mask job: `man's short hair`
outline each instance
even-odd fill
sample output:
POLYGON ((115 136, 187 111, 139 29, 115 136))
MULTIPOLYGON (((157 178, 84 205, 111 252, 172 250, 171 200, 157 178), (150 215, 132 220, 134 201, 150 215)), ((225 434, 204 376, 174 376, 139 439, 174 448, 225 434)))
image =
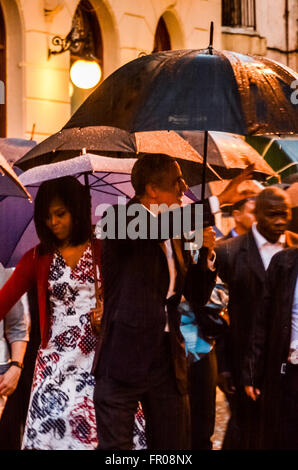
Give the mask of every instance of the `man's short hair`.
POLYGON ((256 204, 255 211, 258 212, 263 211, 264 204, 265 205, 266 205, 268 201, 276 201, 283 202, 289 205, 290 208, 290 203, 289 198, 286 192, 286 191, 276 187, 268 187, 259 193, 256 199, 256 204))
POLYGON ((250 198, 245 198, 238 201, 233 205, 233 211, 235 210, 239 210, 243 209, 244 205, 248 202, 251 201, 255 201, 256 199, 256 197, 248 197, 250 198))
POLYGON ((131 182, 133 187, 135 191, 136 196, 143 196, 146 190, 146 185, 151 183, 159 186, 164 177, 164 176, 175 163, 175 160, 171 157, 167 155, 163 154, 147 154, 142 156, 137 160, 132 169, 131 176, 131 182))

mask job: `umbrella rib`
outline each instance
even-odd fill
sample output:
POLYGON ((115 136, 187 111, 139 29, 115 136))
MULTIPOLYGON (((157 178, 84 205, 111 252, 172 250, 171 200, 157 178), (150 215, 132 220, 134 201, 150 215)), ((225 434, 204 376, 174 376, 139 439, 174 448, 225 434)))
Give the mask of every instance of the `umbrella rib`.
MULTIPOLYGON (((97 181, 103 181, 104 179, 105 178, 115 173, 109 172, 107 173, 103 176, 102 177, 98 177, 97 175, 93 173, 92 175, 94 179, 97 179, 97 181)), ((125 181, 114 182, 111 184, 117 184, 121 183, 130 182, 130 180, 125 181)), ((111 183, 107 183, 105 184, 109 184, 111 183)), ((95 183, 90 183, 93 184, 95 183)))
POLYGON ((126 181, 114 181, 110 183, 108 182, 103 182, 102 184, 98 184, 95 182, 90 184, 90 187, 92 187, 92 189, 99 188, 101 188, 105 186, 114 186, 118 184, 121 184, 130 183, 130 180, 126 180, 126 181))
POLYGON ((16 185, 26 196, 30 203, 31 201, 32 203, 32 198, 28 191, 27 190, 22 184, 22 183, 17 180, 19 179, 16 179, 12 178, 12 176, 9 171, 8 171, 1 165, 0 167, 2 175, 4 176, 5 175, 13 181, 16 185))
POLYGON ((123 195, 127 196, 124 192, 120 191, 118 192, 121 192, 121 194, 118 194, 113 193, 106 191, 101 190, 97 190, 93 188, 93 190, 99 193, 110 195, 115 196, 121 196, 122 193, 123 194, 123 195))

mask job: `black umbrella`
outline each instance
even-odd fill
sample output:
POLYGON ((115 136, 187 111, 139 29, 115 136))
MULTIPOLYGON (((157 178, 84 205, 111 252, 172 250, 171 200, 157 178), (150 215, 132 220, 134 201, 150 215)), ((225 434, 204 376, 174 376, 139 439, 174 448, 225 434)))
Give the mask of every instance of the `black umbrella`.
MULTIPOLYGON (((135 158, 145 153, 162 153, 170 156, 176 159, 179 163, 181 167, 185 178, 189 186, 198 184, 202 181, 203 159, 201 155, 182 137, 175 132, 171 131, 163 131, 133 134, 118 128, 102 126, 96 127, 89 127, 70 129, 65 129, 51 136, 39 144, 30 151, 20 160, 15 164, 19 167, 26 170, 36 166, 55 163, 76 157, 81 153, 89 152, 112 157, 121 158, 135 158)), ((220 168, 214 170, 208 165, 206 173, 206 180, 211 181, 221 179, 217 172, 220 168)), ((235 175, 240 172, 236 168, 235 175)), ((260 170, 264 172, 263 166, 260 170)), ((269 174, 265 169, 265 174, 269 174)))
MULTIPOLYGON (((49 137, 37 145, 15 164, 24 170, 37 166, 66 160, 74 157, 81 153, 87 152, 119 158, 134 158, 145 153, 162 153, 169 155, 178 160, 182 168, 184 175, 190 186, 201 183, 202 179, 204 142, 204 131, 155 131, 131 133, 121 129, 105 126, 93 126, 95 127, 74 128, 64 129, 49 137)), ((269 165, 265 162, 254 148, 249 145, 239 136, 232 134, 216 132, 211 132, 208 147, 208 162, 216 173, 208 170, 205 180, 212 181, 218 179, 217 175, 224 179, 234 177, 249 164, 255 163, 254 179, 262 179, 275 174, 269 165)))
MULTIPOLYGON (((298 132, 298 111, 291 99, 293 93, 292 82, 298 78, 297 74, 286 67, 266 58, 245 55, 227 51, 217 51, 212 49, 213 25, 210 36, 210 46, 203 50, 186 50, 161 52, 142 57, 123 66, 106 79, 87 99, 76 112, 62 130, 78 129, 81 133, 84 129, 102 126, 116 127, 132 132, 168 130, 182 131, 197 130, 205 131, 203 151, 204 162, 201 182, 205 182, 205 172, 207 156, 208 130, 230 132, 247 135, 253 134, 284 133, 298 132)), ((30 167, 23 159, 25 169, 30 167)), ((96 152, 91 146, 88 150, 96 152)))
POLYGON ((110 126, 117 127, 133 132, 157 130, 209 130, 229 132, 246 135, 255 134, 285 134, 298 133, 298 107, 291 100, 293 89, 290 84, 298 78, 297 74, 283 65, 263 57, 250 56, 232 52, 205 49, 203 50, 176 50, 156 53, 141 57, 128 63, 113 73, 93 92, 73 115, 64 128, 77 128, 89 126, 110 126))
POLYGON ((229 132, 246 135, 281 134, 298 133, 298 108, 291 100, 293 92, 291 85, 298 77, 296 73, 283 65, 263 57, 250 56, 228 51, 217 51, 212 48, 213 24, 211 24, 210 45, 207 49, 197 50, 185 50, 160 52, 141 57, 128 63, 113 73, 92 93, 71 118, 64 128, 78 128, 88 126, 110 126, 117 127, 133 132, 159 130, 205 130, 204 161, 207 157, 207 139, 209 130, 229 132))
MULTIPOLYGON (((53 163, 75 157, 80 153, 86 152, 95 153, 112 157, 135 158, 137 154, 150 153, 163 153, 171 156, 176 159, 192 161, 198 163, 203 163, 204 141, 204 131, 153 131, 133 133, 117 128, 105 126, 88 127, 64 129, 49 137, 37 145, 15 164, 24 170, 41 165, 53 163)), ((243 138, 234 134, 218 132, 210 132, 208 146, 208 162, 217 173, 223 178, 231 178, 235 176, 249 164, 254 163, 256 172, 267 175, 274 175, 275 173, 254 148, 245 142, 243 138)), ((198 167, 197 170, 200 176, 201 171, 198 167)))

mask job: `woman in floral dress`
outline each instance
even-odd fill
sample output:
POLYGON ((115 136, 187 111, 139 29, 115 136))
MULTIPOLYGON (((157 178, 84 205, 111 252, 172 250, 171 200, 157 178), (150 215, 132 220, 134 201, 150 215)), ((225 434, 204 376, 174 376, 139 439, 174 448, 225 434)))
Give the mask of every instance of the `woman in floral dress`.
MULTIPOLYGON (((95 450, 98 444, 93 396, 95 381, 90 373, 94 356, 96 340, 92 333, 90 321, 90 311, 95 305, 95 296, 91 239, 91 206, 89 192, 75 178, 65 177, 42 183, 36 197, 34 216, 37 233, 41 242, 38 246, 26 253, 19 263, 12 276, 0 292, 0 319, 4 316, 9 305, 14 303, 26 291, 37 284, 41 337, 41 345, 38 351, 23 442, 23 449, 52 450, 95 450)), ((135 433, 134 442, 136 450, 145 448, 144 422, 142 413, 139 408, 135 421, 135 433)), ((99 245, 96 241, 94 245, 96 259, 98 254, 99 245)))

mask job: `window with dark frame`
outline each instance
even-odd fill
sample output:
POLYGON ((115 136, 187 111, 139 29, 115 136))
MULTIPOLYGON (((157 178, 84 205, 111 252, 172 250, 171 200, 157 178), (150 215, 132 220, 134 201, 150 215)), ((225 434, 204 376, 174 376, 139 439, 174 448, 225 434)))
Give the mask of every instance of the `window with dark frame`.
POLYGON ((159 20, 156 30, 154 44, 153 53, 156 52, 162 51, 171 50, 171 43, 170 38, 166 24, 162 16, 159 20))
MULTIPOLYGON (((82 30, 86 36, 86 42, 88 42, 88 48, 90 53, 98 60, 103 70, 103 44, 100 26, 98 22, 96 12, 88 0, 81 0, 76 10, 74 18, 78 31, 82 30)), ((75 61, 76 59, 80 58, 80 55, 86 46, 85 42, 77 44, 78 53, 72 52, 71 55, 71 62, 75 61)))
POLYGON ((4 102, 2 105, 0 102, 0 137, 6 137, 6 97, 5 93, 6 75, 6 32, 4 18, 2 10, 0 4, 0 81, 0 85, 1 89, 0 92, 1 98, 4 93, 4 102))
POLYGON ((250 28, 254 30, 256 29, 256 9, 255 0, 222 0, 222 26, 250 28))

